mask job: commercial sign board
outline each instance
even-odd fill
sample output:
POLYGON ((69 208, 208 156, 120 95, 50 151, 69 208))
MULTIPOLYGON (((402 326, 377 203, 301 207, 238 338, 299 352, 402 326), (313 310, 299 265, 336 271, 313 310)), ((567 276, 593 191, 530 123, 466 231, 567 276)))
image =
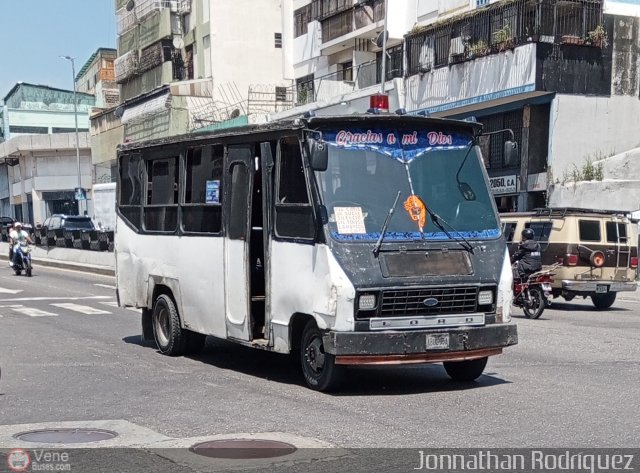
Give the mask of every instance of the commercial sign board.
POLYGON ((490 184, 492 193, 496 195, 509 194, 517 193, 517 189, 518 175, 507 175, 509 176, 490 177, 490 184))

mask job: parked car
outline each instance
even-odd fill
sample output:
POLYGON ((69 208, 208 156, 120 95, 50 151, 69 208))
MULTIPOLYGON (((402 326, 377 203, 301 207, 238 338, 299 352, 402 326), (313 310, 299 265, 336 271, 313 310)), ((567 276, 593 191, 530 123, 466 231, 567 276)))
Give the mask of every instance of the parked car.
POLYGON ((64 239, 64 232, 69 231, 78 230, 82 232, 96 230, 91 218, 87 216, 83 216, 59 214, 53 214, 44 221, 40 230, 41 242, 50 246, 57 244, 56 239, 64 239))
MULTIPOLYGON (((15 218, 8 216, 1 216, 0 219, 0 228, 7 228, 17 221, 15 218)), ((33 228, 31 224, 23 222, 23 229, 28 230, 26 231, 32 232, 33 228)))

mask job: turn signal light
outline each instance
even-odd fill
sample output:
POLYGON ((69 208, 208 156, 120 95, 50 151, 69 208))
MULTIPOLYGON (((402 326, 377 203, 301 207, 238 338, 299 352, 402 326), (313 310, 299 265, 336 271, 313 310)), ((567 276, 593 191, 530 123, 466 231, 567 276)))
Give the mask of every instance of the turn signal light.
POLYGON ((632 257, 630 260, 630 267, 633 268, 637 268, 638 266, 638 257, 632 257))
POLYGON ((605 263, 606 259, 604 253, 601 251, 593 251, 590 256, 590 261, 591 265, 598 268, 603 266, 605 263))
POLYGON ((576 254, 567 254, 565 260, 567 265, 570 266, 574 266, 578 264, 578 255, 576 254))

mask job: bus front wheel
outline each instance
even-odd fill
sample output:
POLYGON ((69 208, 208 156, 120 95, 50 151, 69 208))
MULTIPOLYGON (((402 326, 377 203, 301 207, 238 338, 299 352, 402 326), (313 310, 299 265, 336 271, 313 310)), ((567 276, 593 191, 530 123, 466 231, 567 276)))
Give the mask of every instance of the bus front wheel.
POLYGON ((322 333, 318 328, 313 320, 309 320, 306 325, 302 333, 300 348, 300 356, 302 371, 307 385, 312 389, 320 391, 329 391, 335 389, 340 383, 344 369, 344 367, 335 364, 335 356, 324 351, 322 333))
POLYGON ((183 354, 186 340, 186 333, 181 327, 178 312, 172 299, 167 294, 162 294, 157 297, 154 305, 153 314, 153 332, 156 343, 160 352, 169 356, 179 356, 183 354))
POLYGON ((443 365, 447 373, 454 381, 469 382, 473 381, 482 375, 487 363, 489 357, 479 358, 479 359, 451 362, 443 362, 443 365))

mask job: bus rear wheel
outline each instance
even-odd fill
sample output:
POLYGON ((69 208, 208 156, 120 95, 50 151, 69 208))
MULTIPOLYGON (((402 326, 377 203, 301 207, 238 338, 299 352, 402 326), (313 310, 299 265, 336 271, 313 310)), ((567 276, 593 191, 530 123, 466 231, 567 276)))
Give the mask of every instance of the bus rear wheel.
POLYGON ((342 376, 344 372, 344 367, 335 364, 335 356, 324 351, 322 333, 313 320, 309 320, 303 330, 300 345, 300 357, 302 372, 308 387, 318 391, 329 391, 337 388, 341 381, 342 376))
POLYGON ((160 352, 169 356, 181 356, 184 352, 187 335, 180 325, 180 320, 178 312, 172 299, 167 294, 161 294, 157 298, 154 304, 153 313, 153 332, 156 343, 160 352))
POLYGON ((591 295, 592 302, 597 309, 607 309, 611 307, 615 301, 617 293, 615 292, 610 292, 602 294, 595 294, 591 295))
POLYGON ((451 362, 443 362, 443 365, 447 373, 454 381, 469 382, 473 381, 482 375, 487 363, 489 357, 479 358, 479 359, 451 362))

